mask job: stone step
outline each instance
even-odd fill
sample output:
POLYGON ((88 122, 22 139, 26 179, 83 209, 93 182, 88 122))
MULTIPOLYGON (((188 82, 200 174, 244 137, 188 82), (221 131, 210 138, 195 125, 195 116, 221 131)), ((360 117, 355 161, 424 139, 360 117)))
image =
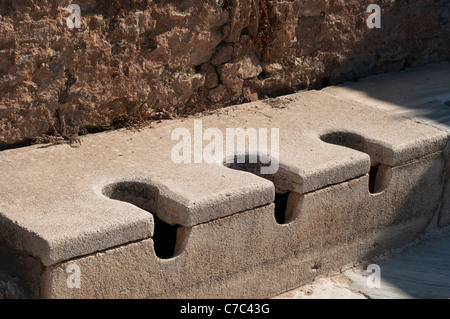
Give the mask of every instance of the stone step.
POLYGON ((444 180, 447 133, 443 130, 370 107, 356 99, 342 98, 330 90, 302 92, 276 99, 260 101, 219 110, 209 115, 161 122, 137 132, 121 130, 82 137, 82 145, 39 145, 0 152, 0 267, 12 277, 18 277, 27 296, 35 298, 266 298, 297 287, 344 265, 369 259, 389 249, 399 247, 413 240, 434 222, 440 210, 444 180), (232 141, 237 143, 243 132, 252 137, 232 149, 232 141), (241 164, 239 155, 247 161, 241 164))

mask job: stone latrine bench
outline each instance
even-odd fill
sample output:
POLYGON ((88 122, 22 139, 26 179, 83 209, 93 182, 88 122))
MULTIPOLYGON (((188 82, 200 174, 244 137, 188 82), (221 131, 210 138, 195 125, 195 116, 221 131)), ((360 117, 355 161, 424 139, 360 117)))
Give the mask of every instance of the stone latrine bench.
MULTIPOLYGON (((85 136, 80 147, 37 145, 0 153, 0 264, 11 276, 20 278, 20 285, 30 298, 267 298, 309 282, 317 276, 340 270, 344 266, 368 260, 386 251, 407 244, 449 212, 441 204, 445 173, 444 150, 447 144, 447 134, 439 129, 334 97, 321 91, 308 91, 273 100, 265 100, 220 110, 205 117, 165 121, 135 133, 123 130, 85 136), (229 128, 279 128, 279 169, 273 174, 260 174, 261 163, 226 163, 226 158, 220 163, 175 163, 171 152, 177 142, 171 139, 173 131, 182 127, 194 133, 194 120, 201 120, 203 130, 214 128, 224 132, 229 128)), ((253 155, 238 147, 234 155, 253 155)))

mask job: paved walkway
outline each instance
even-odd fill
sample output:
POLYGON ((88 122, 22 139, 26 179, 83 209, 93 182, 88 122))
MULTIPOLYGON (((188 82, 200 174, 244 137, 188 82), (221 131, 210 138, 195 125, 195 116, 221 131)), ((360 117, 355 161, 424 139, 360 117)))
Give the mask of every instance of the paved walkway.
POLYGON ((374 277, 373 272, 367 272, 367 268, 362 266, 346 270, 341 274, 332 276, 328 278, 319 278, 313 283, 285 293, 275 298, 280 299, 401 299, 450 299, 450 226, 433 237, 422 238, 404 248, 372 262, 380 267, 380 287, 369 287, 374 277))
MULTIPOLYGON (((382 260, 374 261, 380 268, 381 284, 379 288, 368 286, 368 278, 372 273, 366 271, 366 267, 354 268, 345 271, 341 274, 325 278, 319 278, 313 283, 285 293, 275 298, 284 298, 303 299, 307 298, 322 299, 394 299, 407 298, 432 299, 450 298, 450 226, 443 230, 418 240, 401 251, 395 252, 382 260)), ((322 91, 345 100, 357 101, 368 106, 403 116, 444 129, 450 134, 450 62, 426 66, 419 70, 428 76, 422 78, 418 78, 414 69, 394 74, 384 74, 365 78, 357 82, 326 88, 322 91)))
POLYGON ((400 72, 382 74, 365 78, 356 82, 346 83, 342 85, 327 87, 322 91, 340 98, 358 102, 368 106, 386 111, 390 113, 399 114, 417 121, 429 124, 440 128, 446 130, 450 133, 450 62, 444 62, 415 69, 411 69, 400 72), (417 76, 422 73, 424 76, 417 76))

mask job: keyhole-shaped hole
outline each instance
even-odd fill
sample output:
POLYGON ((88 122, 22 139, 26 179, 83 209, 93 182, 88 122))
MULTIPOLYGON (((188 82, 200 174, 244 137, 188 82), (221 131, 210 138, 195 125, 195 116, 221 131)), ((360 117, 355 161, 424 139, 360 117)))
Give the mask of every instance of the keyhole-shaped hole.
POLYGON ((392 173, 392 169, 390 166, 378 163, 382 158, 377 154, 381 154, 385 152, 384 147, 371 141, 368 141, 362 136, 352 132, 332 132, 321 136, 321 138, 324 142, 349 148, 368 154, 370 156, 371 166, 369 173, 369 193, 376 194, 382 192, 388 187, 392 173))
POLYGON ((370 193, 374 194, 379 193, 383 191, 388 187, 390 179, 391 179, 392 170, 390 166, 387 166, 382 164, 378 164, 371 167, 369 174, 369 189, 370 193))
POLYGON ((159 259, 167 259, 172 258, 180 253, 183 249, 186 242, 186 237, 190 233, 183 226, 177 225, 171 225, 160 219, 156 213, 158 208, 158 191, 157 187, 146 183, 138 182, 120 182, 104 187, 103 194, 111 199, 129 203, 149 212, 153 215, 154 223, 154 233, 152 237, 154 244, 155 253, 159 259))

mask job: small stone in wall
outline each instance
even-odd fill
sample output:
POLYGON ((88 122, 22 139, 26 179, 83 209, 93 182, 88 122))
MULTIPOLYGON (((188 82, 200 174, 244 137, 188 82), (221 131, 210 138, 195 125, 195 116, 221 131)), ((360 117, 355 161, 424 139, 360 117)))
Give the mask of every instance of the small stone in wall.
POLYGON ((200 73, 204 75, 205 79, 205 84, 204 84, 207 89, 211 89, 217 87, 219 84, 219 77, 214 66, 208 63, 206 63, 201 65, 200 69, 200 73))
POLYGON ((217 51, 214 55, 211 61, 211 64, 217 66, 230 61, 232 59, 233 51, 233 46, 230 44, 226 44, 224 45, 222 44, 217 47, 217 51))
POLYGON ((227 91, 227 90, 226 86, 222 84, 215 88, 210 91, 208 95, 208 99, 215 103, 222 101, 227 91))
POLYGON ((257 76, 263 71, 260 63, 259 60, 253 52, 250 53, 250 54, 242 58, 236 63, 238 67, 238 73, 240 77, 241 78, 245 80, 245 79, 249 79, 257 76))

